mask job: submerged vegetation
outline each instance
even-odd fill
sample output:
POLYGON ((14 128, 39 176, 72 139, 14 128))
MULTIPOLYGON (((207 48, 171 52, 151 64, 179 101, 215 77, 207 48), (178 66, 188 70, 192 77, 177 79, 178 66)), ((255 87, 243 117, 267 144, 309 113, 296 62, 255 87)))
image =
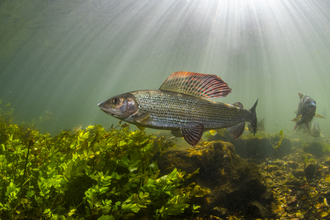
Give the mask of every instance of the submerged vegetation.
POLYGON ((169 174, 161 176, 156 161, 153 161, 154 156, 166 148, 174 146, 174 142, 167 142, 164 137, 158 138, 141 131, 129 131, 129 127, 120 125, 107 131, 100 125, 90 126, 84 130, 80 129, 74 132, 63 131, 53 138, 48 134, 41 134, 36 130, 11 123, 11 111, 0 110, 0 200, 0 219, 7 219, 129 219, 133 218, 138 219, 158 219, 180 214, 189 209, 192 214, 198 212, 199 206, 189 203, 191 198, 204 196, 208 191, 193 183, 185 187, 183 183, 186 178, 185 172, 173 168, 169 174))
POLYGON ((284 134, 283 130, 280 130, 278 135, 277 135, 274 137, 279 139, 280 140, 274 143, 276 144, 272 144, 271 142, 272 147, 277 151, 281 145, 284 138, 284 137, 283 133, 284 134))
POLYGON ((330 173, 329 140, 325 139, 309 143, 287 138, 282 131, 273 135, 259 132, 254 136, 247 134, 236 140, 218 135, 204 135, 205 140, 198 146, 182 150, 168 150, 176 145, 164 137, 156 137, 141 131, 130 131, 128 124, 121 124, 108 130, 99 125, 90 126, 85 129, 66 130, 53 137, 48 134, 43 134, 27 124, 19 125, 15 124, 12 119, 13 111, 9 104, 0 106, 0 219, 98 219, 102 220, 129 219, 247 219, 255 218, 282 219, 315 219, 330 218, 330 209, 328 203, 330 196, 330 173))

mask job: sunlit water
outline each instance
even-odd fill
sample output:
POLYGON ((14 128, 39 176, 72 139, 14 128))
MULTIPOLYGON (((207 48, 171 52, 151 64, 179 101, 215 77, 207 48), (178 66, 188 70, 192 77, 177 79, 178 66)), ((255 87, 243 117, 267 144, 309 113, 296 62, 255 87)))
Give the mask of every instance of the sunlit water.
MULTIPOLYGON (((330 77, 330 2, 322 0, 305 1, 301 0, 253 0, 165 1, 107 1, 74 0, 70 1, 40 0, 2 0, 0 6, 0 99, 10 102, 18 121, 30 122, 34 120, 37 128, 44 132, 55 134, 61 130, 93 124, 101 124, 108 128, 113 123, 117 124, 118 120, 111 117, 100 111, 96 104, 115 95, 134 90, 157 89, 173 71, 189 71, 219 75, 232 89, 232 93, 225 98, 214 100, 229 103, 242 102, 245 108, 251 108, 255 100, 259 98, 257 113, 259 119, 266 118, 266 131, 272 133, 283 129, 290 134, 295 124, 290 120, 294 118, 299 100, 298 92, 311 96, 317 103, 317 113, 330 118, 329 88, 330 77)), ((317 119, 325 136, 330 129, 328 119, 317 119)))

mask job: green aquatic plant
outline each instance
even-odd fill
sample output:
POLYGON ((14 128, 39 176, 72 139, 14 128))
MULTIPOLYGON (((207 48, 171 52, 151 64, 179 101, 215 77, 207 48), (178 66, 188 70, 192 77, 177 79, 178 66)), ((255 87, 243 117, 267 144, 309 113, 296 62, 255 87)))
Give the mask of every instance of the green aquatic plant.
POLYGON ((258 131, 254 134, 250 132, 247 132, 242 135, 242 139, 253 139, 257 138, 258 139, 263 139, 271 137, 269 136, 271 135, 265 132, 260 132, 258 131))
POLYGON ((118 126, 107 131, 100 125, 89 126, 85 130, 63 131, 53 138, 48 134, 41 134, 36 130, 22 127, 0 118, 1 139, 0 146, 0 218, 5 219, 103 219, 117 219, 146 218, 161 219, 169 216, 181 214, 190 206, 190 212, 198 212, 199 205, 191 206, 190 201, 191 197, 201 197, 210 192, 193 183, 187 186, 182 183, 191 176, 174 168, 168 175, 160 176, 160 171, 154 159, 159 152, 173 146, 175 142, 169 142, 163 137, 159 138, 141 131, 130 131, 128 126, 118 126))
POLYGON ((270 143, 275 150, 277 151, 280 147, 284 138, 284 134, 283 130, 280 130, 278 134, 275 135, 276 142, 275 140, 273 144, 270 140, 270 143))

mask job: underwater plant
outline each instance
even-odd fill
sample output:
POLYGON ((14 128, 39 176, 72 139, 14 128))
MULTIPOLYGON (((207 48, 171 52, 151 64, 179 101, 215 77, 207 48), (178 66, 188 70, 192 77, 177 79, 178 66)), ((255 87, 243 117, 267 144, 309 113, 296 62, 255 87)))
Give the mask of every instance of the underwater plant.
POLYGON ((283 130, 280 130, 278 135, 275 136, 275 139, 280 139, 273 144, 270 140, 270 143, 276 151, 280 148, 281 145, 284 138, 284 137, 283 133, 284 134, 283 130))
POLYGON ((1 137, 0 142, 0 219, 102 219, 137 219, 147 218, 160 219, 175 215, 182 214, 190 206, 190 212, 197 213, 199 206, 189 204, 190 199, 195 196, 200 197, 205 195, 208 191, 193 183, 187 186, 183 184, 184 180, 190 176, 175 168, 167 175, 161 176, 156 162, 153 158, 163 150, 175 146, 173 142, 166 141, 164 137, 156 137, 141 131, 130 131, 128 126, 118 126, 107 131, 100 125, 89 126, 84 130, 80 129, 73 132, 68 130, 60 132, 57 136, 52 137, 48 134, 40 134, 39 131, 14 124, 1 115, 0 120, 1 137))

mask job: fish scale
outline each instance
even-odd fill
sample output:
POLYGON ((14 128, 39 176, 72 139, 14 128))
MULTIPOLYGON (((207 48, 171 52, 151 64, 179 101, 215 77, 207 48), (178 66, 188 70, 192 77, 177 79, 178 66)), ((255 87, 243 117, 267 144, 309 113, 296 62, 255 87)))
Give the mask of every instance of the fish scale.
POLYGON ((145 127, 167 130, 171 130, 173 135, 178 137, 183 136, 186 141, 192 145, 196 145, 202 137, 204 131, 222 128, 226 128, 231 136, 236 139, 244 132, 245 121, 251 122, 254 134, 257 126, 257 119, 255 111, 258 100, 250 110, 244 109, 242 104, 238 102, 232 105, 224 103, 207 100, 207 98, 224 97, 228 95, 231 91, 227 84, 221 78, 213 75, 189 72, 174 72, 166 79, 158 90, 143 90, 130 92, 115 96, 103 102, 98 104, 102 111, 112 116, 136 125, 141 129, 145 127))
POLYGON ((241 109, 233 105, 223 103, 219 103, 184 94, 167 91, 157 90, 147 90, 143 91, 129 92, 136 97, 139 108, 139 113, 142 114, 150 113, 151 118, 149 120, 147 124, 140 124, 146 127, 151 127, 160 129, 171 130, 174 128, 184 128, 203 123, 205 129, 216 129, 235 125, 240 122, 246 121, 250 115, 247 110, 241 109))

